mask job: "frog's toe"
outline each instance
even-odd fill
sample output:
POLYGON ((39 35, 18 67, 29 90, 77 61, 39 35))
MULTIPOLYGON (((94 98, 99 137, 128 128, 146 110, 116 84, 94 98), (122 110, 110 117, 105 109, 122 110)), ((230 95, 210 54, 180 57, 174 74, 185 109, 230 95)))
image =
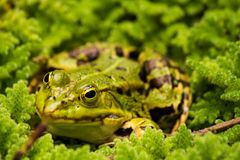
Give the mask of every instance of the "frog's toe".
POLYGON ((151 120, 146 118, 135 118, 129 121, 124 124, 121 130, 125 131, 124 132, 129 134, 130 136, 130 133, 134 132, 138 138, 141 138, 145 131, 147 127, 153 128, 157 128, 157 129, 159 128, 157 124, 151 120))

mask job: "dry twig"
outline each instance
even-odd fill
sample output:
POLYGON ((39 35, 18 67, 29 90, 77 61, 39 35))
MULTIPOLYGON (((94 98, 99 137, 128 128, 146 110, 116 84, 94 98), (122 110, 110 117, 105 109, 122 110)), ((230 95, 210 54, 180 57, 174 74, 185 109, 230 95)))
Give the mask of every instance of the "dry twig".
POLYGON ((194 131, 193 130, 193 134, 198 135, 203 135, 207 133, 208 132, 212 132, 216 133, 227 129, 237 124, 240 124, 240 118, 234 118, 236 119, 231 119, 231 120, 220 123, 206 128, 200 130, 194 131))

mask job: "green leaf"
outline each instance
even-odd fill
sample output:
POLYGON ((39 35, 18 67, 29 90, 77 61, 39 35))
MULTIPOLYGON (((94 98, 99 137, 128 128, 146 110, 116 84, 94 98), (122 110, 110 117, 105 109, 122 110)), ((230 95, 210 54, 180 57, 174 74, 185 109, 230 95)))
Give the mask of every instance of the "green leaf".
POLYGON ((6 96, 2 95, 1 96, 3 106, 1 107, 7 108, 10 113, 11 117, 17 122, 23 122, 29 120, 31 115, 35 112, 34 101, 35 103, 34 95, 30 94, 26 85, 26 81, 20 81, 12 86, 14 87, 12 88, 7 88, 6 91, 6 96))
POLYGON ((12 49, 19 43, 19 40, 10 33, 2 32, 0 32, 0 55, 6 55, 10 52, 8 51, 12 49))

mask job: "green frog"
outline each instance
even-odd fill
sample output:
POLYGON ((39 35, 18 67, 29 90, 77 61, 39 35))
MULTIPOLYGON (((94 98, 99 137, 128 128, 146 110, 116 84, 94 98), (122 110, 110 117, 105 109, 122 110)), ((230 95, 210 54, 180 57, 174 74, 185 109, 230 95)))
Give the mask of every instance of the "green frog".
POLYGON ((190 89, 189 78, 179 66, 171 60, 165 57, 161 57, 157 51, 149 49, 140 52, 138 49, 131 47, 124 47, 114 44, 96 43, 92 44, 90 43, 68 52, 67 51, 57 54, 48 60, 48 66, 52 71, 47 73, 43 79, 43 83, 40 89, 36 94, 36 104, 37 112, 44 124, 47 124, 48 131, 56 135, 74 138, 91 143, 100 144, 110 142, 116 137, 126 136, 133 132, 140 138, 147 127, 156 128, 160 128, 167 132, 172 132, 176 130, 180 124, 186 121, 192 97, 190 89))

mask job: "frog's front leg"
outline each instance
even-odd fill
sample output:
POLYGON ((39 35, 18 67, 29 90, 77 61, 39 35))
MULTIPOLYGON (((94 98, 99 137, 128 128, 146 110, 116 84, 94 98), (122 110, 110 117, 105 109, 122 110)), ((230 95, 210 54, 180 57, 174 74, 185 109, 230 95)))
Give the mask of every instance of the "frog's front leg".
POLYGON ((135 135, 139 138, 141 138, 145 131, 145 130, 147 127, 159 129, 159 127, 156 123, 149 119, 145 118, 134 118, 129 121, 125 122, 125 124, 115 133, 118 135, 123 134, 123 136, 130 135, 130 133, 135 133, 135 135))

